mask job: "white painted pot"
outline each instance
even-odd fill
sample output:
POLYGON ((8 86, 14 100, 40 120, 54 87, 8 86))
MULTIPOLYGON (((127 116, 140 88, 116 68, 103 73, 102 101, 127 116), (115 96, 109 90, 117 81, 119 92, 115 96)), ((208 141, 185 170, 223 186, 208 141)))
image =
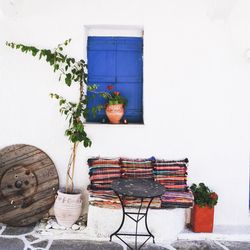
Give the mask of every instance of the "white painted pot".
POLYGON ((58 190, 58 195, 55 202, 54 207, 55 216, 59 225, 67 227, 71 227, 77 220, 81 214, 82 208, 81 192, 73 194, 68 194, 60 190, 58 190))

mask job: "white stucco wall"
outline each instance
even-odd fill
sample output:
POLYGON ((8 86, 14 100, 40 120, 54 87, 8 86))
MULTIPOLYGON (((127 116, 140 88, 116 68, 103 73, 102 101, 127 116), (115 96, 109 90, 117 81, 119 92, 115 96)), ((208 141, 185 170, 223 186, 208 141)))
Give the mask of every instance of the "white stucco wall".
POLYGON ((92 155, 144 157, 155 156, 169 159, 186 157, 190 158, 189 175, 189 183, 204 181, 219 194, 219 202, 216 208, 215 224, 249 224, 248 195, 249 191, 250 97, 250 63, 245 56, 246 50, 250 48, 250 1, 244 0, 193 0, 157 1, 77 0, 72 1, 60 0, 36 0, 0 0, 0 142, 0 148, 17 143, 27 143, 39 147, 49 154, 55 163, 59 173, 61 185, 65 183, 65 175, 70 145, 63 135, 67 124, 59 114, 57 103, 49 98, 49 92, 56 92, 73 99, 77 97, 77 89, 58 84, 57 77, 46 63, 4 46, 6 40, 50 48, 70 37, 72 42, 68 49, 71 55, 80 58, 86 55, 86 48, 84 42, 84 25, 131 25, 144 26, 144 100, 145 126, 128 125, 124 126, 96 125, 87 125, 87 130, 93 142, 93 146, 89 149, 80 148, 77 162, 76 185, 86 189, 88 182, 88 169, 85 160, 92 155))

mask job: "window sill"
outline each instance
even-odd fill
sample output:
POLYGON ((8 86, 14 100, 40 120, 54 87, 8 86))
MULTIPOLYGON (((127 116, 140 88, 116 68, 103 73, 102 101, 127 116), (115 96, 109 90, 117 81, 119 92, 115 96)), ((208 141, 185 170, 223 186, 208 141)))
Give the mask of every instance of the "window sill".
POLYGON ((88 126, 92 126, 90 127, 95 126, 110 127, 123 127, 138 128, 144 127, 146 125, 143 123, 135 123, 121 124, 123 123, 119 124, 103 123, 88 122, 83 125, 88 126))

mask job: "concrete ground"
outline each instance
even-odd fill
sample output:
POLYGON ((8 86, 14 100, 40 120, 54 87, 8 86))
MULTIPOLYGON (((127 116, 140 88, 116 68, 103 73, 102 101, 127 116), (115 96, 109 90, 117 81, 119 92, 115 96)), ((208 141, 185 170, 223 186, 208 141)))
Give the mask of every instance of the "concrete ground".
MULTIPOLYGON (((118 243, 119 241, 114 242, 104 241, 78 240, 68 239, 53 239, 53 237, 49 237, 38 235, 35 230, 35 226, 23 227, 12 227, 0 225, 0 250, 106 250, 110 249, 119 250, 128 250, 124 245, 118 243)), ((164 246, 149 243, 142 248, 142 250, 211 250, 250 250, 250 241, 231 241, 209 240, 178 240, 173 242, 164 244, 164 246)))

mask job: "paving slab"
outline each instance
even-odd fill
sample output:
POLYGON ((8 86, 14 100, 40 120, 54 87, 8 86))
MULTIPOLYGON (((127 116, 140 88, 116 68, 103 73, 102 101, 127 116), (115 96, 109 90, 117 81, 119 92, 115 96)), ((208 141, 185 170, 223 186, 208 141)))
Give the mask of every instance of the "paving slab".
POLYGON ((249 250, 250 248, 250 242, 233 241, 232 241, 220 241, 218 242, 225 246, 230 250, 249 250))
POLYGON ((213 241, 205 241, 207 240, 199 241, 192 241, 180 240, 170 244, 177 250, 221 250, 225 249, 223 248, 217 244, 213 241))
POLYGON ((147 244, 141 248, 143 249, 141 250, 169 250, 169 249, 164 247, 153 244, 147 244))
POLYGON ((46 248, 46 247, 48 244, 48 240, 44 240, 36 243, 33 243, 32 246, 38 248, 46 248))
POLYGON ((123 250, 123 247, 120 245, 116 243, 110 242, 101 242, 95 241, 97 242, 91 241, 71 240, 54 240, 49 250, 93 250, 108 250, 112 249, 113 250, 123 250))
POLYGON ((32 236, 34 235, 26 235, 25 238, 30 242, 32 242, 38 239, 39 238, 32 236))
POLYGON ((0 250, 23 250, 25 245, 24 245, 23 241, 19 239, 15 239, 11 238, 12 239, 0 237, 0 250))
POLYGON ((33 231, 34 230, 35 224, 33 224, 33 225, 21 227, 17 227, 7 226, 3 232, 2 235, 20 235, 29 233, 33 231))

